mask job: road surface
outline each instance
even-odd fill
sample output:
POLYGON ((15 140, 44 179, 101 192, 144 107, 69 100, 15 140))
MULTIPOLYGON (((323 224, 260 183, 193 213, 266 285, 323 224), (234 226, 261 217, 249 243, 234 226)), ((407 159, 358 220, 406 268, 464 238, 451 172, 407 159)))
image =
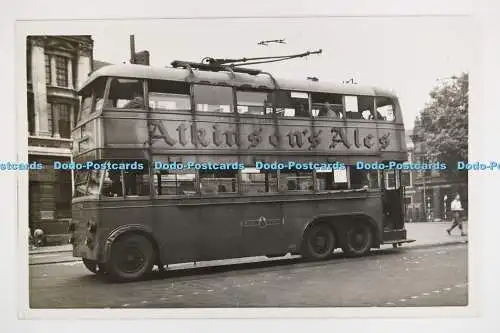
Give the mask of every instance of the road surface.
POLYGON ((30 307, 35 308, 184 308, 217 307, 338 307, 405 306, 466 306, 468 301, 467 286, 467 244, 457 244, 425 248, 404 248, 373 251, 372 255, 361 258, 345 258, 341 253, 331 260, 322 262, 305 262, 299 259, 285 259, 269 262, 259 262, 184 269, 180 266, 164 273, 155 273, 143 281, 128 283, 110 283, 88 272, 81 262, 77 261, 30 265, 30 307))

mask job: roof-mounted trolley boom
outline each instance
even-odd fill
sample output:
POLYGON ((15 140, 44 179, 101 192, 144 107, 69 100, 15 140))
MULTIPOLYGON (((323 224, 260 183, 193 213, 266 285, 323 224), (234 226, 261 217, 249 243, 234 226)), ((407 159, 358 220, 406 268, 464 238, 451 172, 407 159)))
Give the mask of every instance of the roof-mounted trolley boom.
POLYGON ((224 71, 232 73, 243 73, 256 76, 254 75, 264 74, 269 76, 273 82, 276 88, 278 88, 278 84, 271 73, 256 69, 238 67, 242 64, 251 65, 276 62, 309 56, 309 55, 322 53, 322 49, 315 51, 308 51, 303 53, 283 56, 257 57, 251 58, 229 59, 217 59, 209 57, 204 57, 200 63, 191 62, 176 60, 171 63, 171 66, 175 68, 184 68, 190 70, 196 69, 219 72, 224 71), (247 63, 247 61, 255 61, 251 62, 247 63))
POLYGON ((172 67, 177 68, 179 67, 189 69, 198 69, 210 71, 226 71, 250 74, 250 75, 269 74, 257 69, 243 68, 239 67, 241 64, 250 65, 268 63, 281 61, 304 57, 314 54, 322 54, 322 49, 315 51, 310 51, 298 54, 282 56, 259 57, 251 58, 225 59, 206 57, 202 59, 201 63, 189 62, 176 60, 171 63, 172 67))
POLYGON ((176 68, 197 69, 216 72, 221 71, 229 71, 233 72, 244 73, 252 75, 258 75, 262 73, 262 71, 257 69, 243 68, 235 68, 231 66, 227 66, 207 64, 200 63, 190 62, 176 60, 171 63, 172 67, 176 68))

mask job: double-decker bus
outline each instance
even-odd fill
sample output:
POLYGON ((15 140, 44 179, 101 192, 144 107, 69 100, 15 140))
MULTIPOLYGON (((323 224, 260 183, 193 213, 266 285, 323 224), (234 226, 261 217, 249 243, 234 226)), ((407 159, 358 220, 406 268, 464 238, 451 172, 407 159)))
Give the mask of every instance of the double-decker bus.
POLYGON ((169 68, 155 68, 143 65, 110 65, 93 72, 79 90, 82 101, 77 123, 72 133, 74 141, 75 183, 71 224, 73 255, 81 258, 89 271, 122 281, 137 280, 157 266, 162 267, 177 263, 260 256, 277 257, 289 254, 300 255, 311 260, 329 259, 337 248, 351 256, 361 256, 384 244, 400 245, 408 241, 404 223, 404 198, 399 169, 381 170, 380 166, 407 160, 403 119, 396 94, 378 88, 280 79, 259 70, 201 66, 176 61, 169 68), (359 168, 361 162, 373 168, 359 168))

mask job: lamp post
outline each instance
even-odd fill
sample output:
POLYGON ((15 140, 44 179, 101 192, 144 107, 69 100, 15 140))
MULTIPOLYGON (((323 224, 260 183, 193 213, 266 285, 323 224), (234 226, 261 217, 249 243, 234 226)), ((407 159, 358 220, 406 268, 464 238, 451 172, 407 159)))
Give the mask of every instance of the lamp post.
POLYGON ((443 203, 444 219, 446 222, 447 218, 447 200, 448 198, 446 194, 445 195, 443 199, 444 202, 443 203))

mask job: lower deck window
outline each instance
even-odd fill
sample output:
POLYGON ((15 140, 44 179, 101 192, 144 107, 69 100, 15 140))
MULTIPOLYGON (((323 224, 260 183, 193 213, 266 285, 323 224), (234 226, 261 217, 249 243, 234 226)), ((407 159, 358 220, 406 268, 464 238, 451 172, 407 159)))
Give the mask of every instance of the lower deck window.
POLYGON ((122 185, 123 183, 123 179, 121 171, 111 170, 106 171, 104 176, 103 185, 101 193, 107 197, 123 197, 123 189, 122 185))
POLYGON ((374 189, 379 188, 378 183, 378 172, 376 171, 363 170, 359 170, 354 167, 350 167, 350 181, 352 189, 360 189, 365 188, 374 189))
POLYGON ((147 169, 146 170, 136 171, 124 171, 125 189, 125 196, 147 196, 150 194, 149 173, 147 169))
POLYGON ((317 171, 316 176, 316 184, 319 191, 344 190, 348 189, 348 185, 347 174, 346 169, 342 170, 333 170, 317 171))
POLYGON ((272 193, 277 192, 277 173, 265 173, 260 170, 252 168, 247 168, 242 170, 240 188, 241 186, 241 192, 245 194, 272 193))
POLYGON ((155 176, 154 184, 156 195, 191 195, 196 193, 196 174, 192 173, 187 174, 175 173, 157 173, 155 176))
POLYGON ((280 183, 280 189, 283 191, 313 191, 313 174, 304 172, 281 172, 279 177, 280 183))
POLYGON ((200 178, 200 192, 203 194, 226 193, 237 193, 237 171, 232 171, 216 172, 200 172, 199 176, 200 178))

